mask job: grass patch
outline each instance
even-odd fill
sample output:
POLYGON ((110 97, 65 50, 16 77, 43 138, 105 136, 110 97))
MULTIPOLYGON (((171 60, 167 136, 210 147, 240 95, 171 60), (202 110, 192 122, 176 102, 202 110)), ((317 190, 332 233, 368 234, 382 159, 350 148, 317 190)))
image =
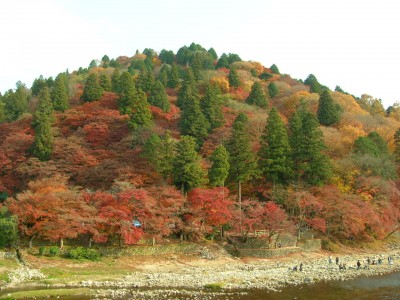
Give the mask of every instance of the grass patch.
POLYGON ((204 285, 204 288, 207 289, 215 291, 218 291, 223 289, 223 285, 225 284, 222 283, 212 283, 204 285))
POLYGON ((40 290, 24 291, 20 291, 6 294, 0 297, 0 299, 22 299, 27 298, 31 299, 36 298, 47 298, 61 296, 69 296, 90 295, 92 291, 88 288, 72 288, 70 289, 48 289, 40 290))

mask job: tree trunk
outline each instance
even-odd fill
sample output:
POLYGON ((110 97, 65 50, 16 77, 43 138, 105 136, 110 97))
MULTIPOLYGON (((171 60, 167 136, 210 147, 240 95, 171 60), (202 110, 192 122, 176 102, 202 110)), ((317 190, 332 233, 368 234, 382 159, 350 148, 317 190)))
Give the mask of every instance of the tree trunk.
POLYGON ((153 236, 152 241, 152 245, 154 248, 155 244, 155 238, 153 236))
POLYGON ((29 243, 29 248, 31 249, 33 246, 33 240, 36 235, 34 235, 30 238, 29 243))
POLYGON ((90 249, 92 246, 92 239, 90 236, 89 241, 89 245, 88 245, 90 249))
POLYGON ((62 237, 60 240, 60 249, 63 249, 64 245, 64 241, 62 237))

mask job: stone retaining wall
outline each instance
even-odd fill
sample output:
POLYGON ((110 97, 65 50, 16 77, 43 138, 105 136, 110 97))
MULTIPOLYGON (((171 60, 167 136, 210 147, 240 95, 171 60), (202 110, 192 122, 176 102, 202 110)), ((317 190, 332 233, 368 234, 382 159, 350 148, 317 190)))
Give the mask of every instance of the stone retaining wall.
POLYGON ((289 248, 269 249, 239 249, 239 256, 243 257, 244 256, 256 257, 265 258, 270 258, 280 256, 284 256, 293 253, 298 253, 302 251, 302 249, 298 247, 293 247, 289 248))
POLYGON ((303 251, 313 252, 321 250, 321 245, 322 247, 321 240, 319 239, 314 239, 310 240, 307 240, 301 243, 299 243, 299 248, 300 246, 303 251))
POLYGON ((200 252, 203 246, 196 244, 186 243, 181 244, 170 244, 164 245, 144 246, 138 245, 130 247, 99 247, 98 249, 102 256, 123 256, 146 255, 156 255, 169 254, 184 253, 184 254, 200 252))

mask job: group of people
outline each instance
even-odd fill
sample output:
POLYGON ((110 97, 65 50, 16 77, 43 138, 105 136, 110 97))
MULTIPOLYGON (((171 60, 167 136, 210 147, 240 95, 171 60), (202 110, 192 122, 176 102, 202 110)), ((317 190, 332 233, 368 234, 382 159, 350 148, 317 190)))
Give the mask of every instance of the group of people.
POLYGON ((303 263, 299 263, 301 264, 298 266, 297 265, 295 266, 291 269, 289 267, 289 270, 296 271, 303 271, 303 263))
MULTIPOLYGON (((379 258, 375 260, 376 259, 371 260, 369 256, 362 264, 360 260, 357 260, 356 267, 357 265, 357 269, 361 269, 361 268, 365 269, 369 269, 369 266, 372 265, 381 265, 383 262, 382 258, 380 256, 379 258)), ((346 263, 341 263, 339 257, 336 257, 335 260, 336 265, 338 266, 339 270, 345 270, 348 268, 347 267, 346 263)), ((392 256, 388 256, 388 264, 391 265, 393 264, 393 258, 392 256)), ((328 261, 329 265, 333 264, 333 261, 331 256, 329 256, 328 261)))

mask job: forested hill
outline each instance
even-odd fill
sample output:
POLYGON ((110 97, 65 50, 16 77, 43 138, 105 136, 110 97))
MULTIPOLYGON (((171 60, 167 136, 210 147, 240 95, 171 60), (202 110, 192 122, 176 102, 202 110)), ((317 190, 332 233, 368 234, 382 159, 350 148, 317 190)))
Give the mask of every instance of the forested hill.
MULTIPOLYGON (((400 198, 397 164, 400 158, 400 106, 394 105, 385 110, 380 100, 365 94, 358 99, 337 86, 333 92, 311 74, 303 81, 282 73, 275 64, 267 68, 258 62, 241 60, 238 54, 217 54, 213 48, 206 50, 200 45, 192 43, 179 49, 177 53, 165 49, 157 53, 151 48, 130 57, 122 56, 112 60, 106 55, 99 61, 93 59, 88 68, 63 72, 55 78, 37 77, 30 88, 20 82, 0 97, 0 200, 3 204, 0 220, 18 225, 20 237, 32 238, 36 236, 53 241, 85 235, 98 242, 105 242, 117 237, 127 244, 135 243, 142 237, 165 238, 174 234, 183 234, 194 240, 222 228, 247 232, 258 229, 266 230, 271 235, 284 231, 307 230, 328 238, 362 240, 381 239, 398 228, 400 216, 400 198), (131 220, 137 220, 142 226, 135 226, 131 220)), ((7 239, 0 240, 0 245, 9 243, 13 235, 9 234, 7 239)))

